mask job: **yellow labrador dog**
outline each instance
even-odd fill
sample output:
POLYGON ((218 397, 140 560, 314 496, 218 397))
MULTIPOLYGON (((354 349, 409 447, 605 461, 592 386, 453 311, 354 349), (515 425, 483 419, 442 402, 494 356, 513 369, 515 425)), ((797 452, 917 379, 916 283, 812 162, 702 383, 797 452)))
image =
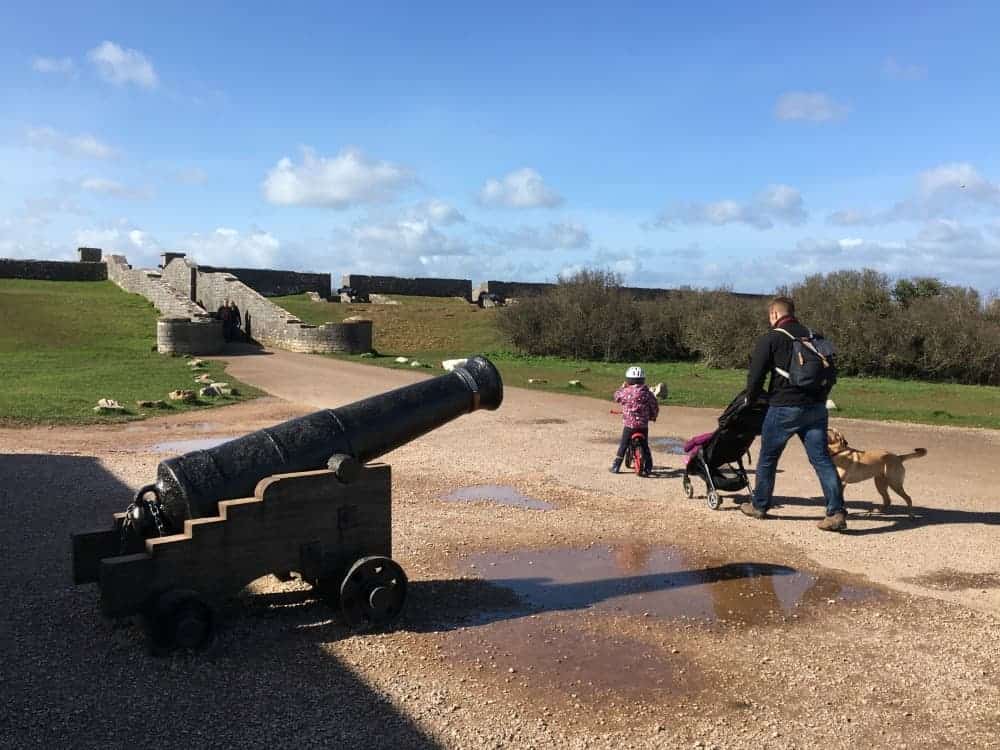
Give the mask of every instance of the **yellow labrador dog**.
POLYGON ((843 434, 835 428, 828 428, 827 435, 829 452, 837 470, 842 486, 873 479, 883 502, 882 508, 873 508, 873 512, 883 512, 890 507, 891 501, 887 490, 890 488, 906 502, 908 509, 912 507, 912 501, 903 486, 905 475, 904 461, 926 455, 926 448, 917 448, 911 453, 900 455, 880 450, 864 451, 851 448, 843 434))

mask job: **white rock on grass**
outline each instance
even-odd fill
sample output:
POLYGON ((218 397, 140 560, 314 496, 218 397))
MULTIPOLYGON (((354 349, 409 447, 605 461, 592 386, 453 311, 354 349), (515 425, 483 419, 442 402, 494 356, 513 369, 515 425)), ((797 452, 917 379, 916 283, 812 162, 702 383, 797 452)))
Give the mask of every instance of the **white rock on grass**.
POLYGON ((101 398, 93 410, 96 412, 125 412, 125 407, 116 400, 101 398))
POLYGON ((196 358, 189 360, 188 364, 190 368, 195 369, 202 368, 206 366, 206 362, 201 359, 196 358))
POLYGON ((456 359, 450 359, 442 361, 441 365, 444 370, 451 372, 457 367, 461 367, 467 364, 467 358, 460 358, 456 359))
POLYGON ((168 399, 172 401, 189 402, 193 402, 197 400, 196 393, 192 390, 180 389, 172 391, 168 394, 168 399))
POLYGON ((211 376, 207 373, 203 373, 194 378, 194 382, 202 384, 210 384, 213 380, 211 376))
POLYGON ((668 388, 666 384, 661 382, 653 386, 651 391, 656 398, 663 401, 667 400, 668 396, 668 388))
POLYGON ((405 364, 409 362, 410 361, 407 357, 401 356, 397 356, 394 361, 399 364, 405 364))
POLYGON ((569 380, 568 383, 569 387, 578 388, 582 388, 583 386, 582 381, 578 380, 569 380))
POLYGON ((410 362, 410 366, 414 368, 420 368, 425 367, 425 365, 417 360, 413 360, 410 362))
POLYGON ((549 382, 545 379, 539 378, 529 378, 528 381, 529 384, 546 384, 549 382))
POLYGON ((837 410, 838 408, 836 404, 832 399, 828 399, 826 403, 826 408, 829 410, 837 410))

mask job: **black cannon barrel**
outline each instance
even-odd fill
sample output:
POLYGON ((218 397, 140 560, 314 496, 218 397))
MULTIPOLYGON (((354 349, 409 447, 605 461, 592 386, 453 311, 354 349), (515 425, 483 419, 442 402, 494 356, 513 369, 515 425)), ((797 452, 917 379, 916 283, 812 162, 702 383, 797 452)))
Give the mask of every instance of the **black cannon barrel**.
POLYGON ((197 451, 163 461, 158 467, 155 487, 172 530, 180 530, 186 518, 217 516, 219 500, 252 496, 258 482, 269 475, 324 468, 332 455, 341 454, 352 456, 362 463, 369 462, 462 415, 481 409, 496 410, 504 398, 502 380, 495 366, 485 357, 475 355, 449 373, 381 394, 335 409, 326 409, 258 431, 207 450, 197 451))

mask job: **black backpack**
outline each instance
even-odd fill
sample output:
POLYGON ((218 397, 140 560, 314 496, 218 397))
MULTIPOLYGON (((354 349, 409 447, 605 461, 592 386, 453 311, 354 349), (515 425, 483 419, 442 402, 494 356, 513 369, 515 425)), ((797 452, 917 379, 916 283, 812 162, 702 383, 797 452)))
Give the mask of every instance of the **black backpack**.
POLYGON ((825 397, 833 387, 837 379, 837 371, 835 362, 836 350, 831 341, 810 331, 808 337, 796 337, 785 329, 776 328, 793 340, 793 351, 788 370, 774 367, 775 372, 787 379, 791 385, 812 394, 825 397))

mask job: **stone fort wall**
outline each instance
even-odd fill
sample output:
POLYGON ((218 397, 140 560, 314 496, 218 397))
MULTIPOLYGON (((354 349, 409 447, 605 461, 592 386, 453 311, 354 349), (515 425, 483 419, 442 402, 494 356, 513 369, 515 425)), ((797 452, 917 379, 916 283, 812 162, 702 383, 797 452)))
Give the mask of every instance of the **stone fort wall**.
POLYGON ((164 353, 209 355, 218 353, 222 350, 224 343, 221 323, 210 316, 184 293, 172 287, 159 272, 146 269, 134 269, 122 255, 111 255, 106 258, 107 277, 127 292, 141 295, 150 301, 162 316, 157 325, 157 351, 164 353))
POLYGON ((276 270, 206 266, 198 263, 199 271, 206 273, 227 273, 237 277, 242 282, 265 297, 292 295, 313 291, 324 299, 330 299, 332 278, 330 273, 310 273, 276 270))
POLYGON ((100 262, 88 262, 5 259, 0 258, 0 278, 24 279, 54 281, 102 281, 107 280, 108 276, 105 264, 100 262))
POLYGON ((206 309, 212 311, 229 302, 234 302, 240 310, 244 333, 254 340, 266 345, 291 351, 323 353, 364 353, 372 349, 372 322, 367 320, 346 321, 342 323, 328 323, 318 326, 305 323, 274 303, 230 272, 218 271, 206 271, 206 267, 193 264, 185 258, 174 256, 162 271, 163 277, 171 287, 194 298, 196 302, 206 309))
POLYGON ((410 278, 387 276, 374 276, 349 274, 342 277, 342 285, 363 293, 407 296, 456 297, 472 301, 472 281, 467 279, 439 278, 410 278))

